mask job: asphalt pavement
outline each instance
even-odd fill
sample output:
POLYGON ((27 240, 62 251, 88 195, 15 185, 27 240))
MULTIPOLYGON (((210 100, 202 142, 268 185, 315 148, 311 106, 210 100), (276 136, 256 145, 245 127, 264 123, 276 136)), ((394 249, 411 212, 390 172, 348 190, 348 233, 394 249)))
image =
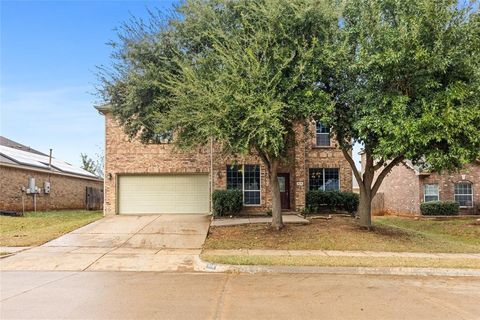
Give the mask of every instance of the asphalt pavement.
POLYGON ((7 319, 370 319, 480 319, 480 278, 453 277, 345 275, 299 274, 253 274, 132 272, 114 272, 2 271, 0 280, 1 288, 0 319, 7 319))

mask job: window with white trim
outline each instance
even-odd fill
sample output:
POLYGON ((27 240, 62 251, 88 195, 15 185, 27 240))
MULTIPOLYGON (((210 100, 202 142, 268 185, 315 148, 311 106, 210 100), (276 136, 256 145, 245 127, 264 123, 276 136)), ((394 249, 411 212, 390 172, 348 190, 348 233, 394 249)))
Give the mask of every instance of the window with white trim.
POLYGON ((330 138, 330 128, 325 126, 319 122, 316 122, 316 146, 327 147, 331 145, 330 138))
POLYGON ((459 182, 455 184, 454 189, 454 200, 459 203, 460 208, 461 207, 473 207, 473 188, 472 183, 471 183, 467 181, 462 181, 464 182, 459 182))
POLYGON ((243 196, 243 201, 244 205, 261 205, 260 177, 260 165, 227 165, 226 171, 227 181, 227 189, 235 189, 242 190, 243 196))
POLYGON ((439 193, 438 184, 425 184, 424 187, 424 202, 439 201, 439 193))
POLYGON ((309 190, 339 190, 340 187, 339 182, 339 168, 309 168, 309 190))

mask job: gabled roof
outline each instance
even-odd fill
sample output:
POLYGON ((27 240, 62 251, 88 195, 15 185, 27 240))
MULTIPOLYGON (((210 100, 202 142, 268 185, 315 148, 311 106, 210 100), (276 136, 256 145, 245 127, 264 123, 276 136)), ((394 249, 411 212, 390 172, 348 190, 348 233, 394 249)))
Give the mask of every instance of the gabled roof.
POLYGON ((407 159, 402 161, 404 165, 412 170, 418 175, 428 175, 431 173, 428 167, 429 166, 424 165, 414 164, 413 163, 411 160, 407 159))
POLYGON ((13 146, 0 145, 0 165, 19 167, 23 169, 52 172, 52 173, 72 175, 92 179, 101 179, 93 174, 83 169, 74 166, 64 161, 52 157, 50 166, 49 163, 50 160, 48 156, 40 152, 5 138, 8 143, 13 146), (23 147, 24 151, 19 147, 23 147))

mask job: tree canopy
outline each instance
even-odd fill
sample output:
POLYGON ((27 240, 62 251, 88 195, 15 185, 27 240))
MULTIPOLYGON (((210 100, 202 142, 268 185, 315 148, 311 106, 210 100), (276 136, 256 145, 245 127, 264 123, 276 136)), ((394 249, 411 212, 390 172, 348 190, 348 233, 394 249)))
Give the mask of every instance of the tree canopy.
MULTIPOLYGON (((351 164, 363 195, 370 201, 378 190, 383 179, 397 163, 405 159, 428 166, 431 170, 456 169, 480 156, 480 18, 475 4, 461 6, 454 0, 370 0, 365 1, 345 1, 341 16, 341 22, 334 45, 335 51, 333 66, 326 69, 321 81, 334 102, 329 106, 325 121, 331 125, 344 150, 350 150, 354 143, 362 143, 366 156, 364 176, 357 172, 348 153, 343 152, 351 164)), ((363 224, 370 225, 368 211, 368 220, 363 224)))

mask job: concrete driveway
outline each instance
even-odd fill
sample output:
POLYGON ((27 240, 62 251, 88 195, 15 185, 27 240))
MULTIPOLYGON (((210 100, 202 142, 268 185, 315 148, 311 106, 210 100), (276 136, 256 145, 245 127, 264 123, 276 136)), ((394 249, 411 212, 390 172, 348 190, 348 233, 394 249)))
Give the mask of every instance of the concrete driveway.
POLYGON ((210 216, 202 215, 150 215, 146 216, 119 216, 107 217, 62 236, 41 246, 30 249, 1 260, 0 265, 0 270, 51 270, 74 271, 92 270, 101 271, 193 271, 193 263, 200 253, 207 234, 210 222, 210 216))

